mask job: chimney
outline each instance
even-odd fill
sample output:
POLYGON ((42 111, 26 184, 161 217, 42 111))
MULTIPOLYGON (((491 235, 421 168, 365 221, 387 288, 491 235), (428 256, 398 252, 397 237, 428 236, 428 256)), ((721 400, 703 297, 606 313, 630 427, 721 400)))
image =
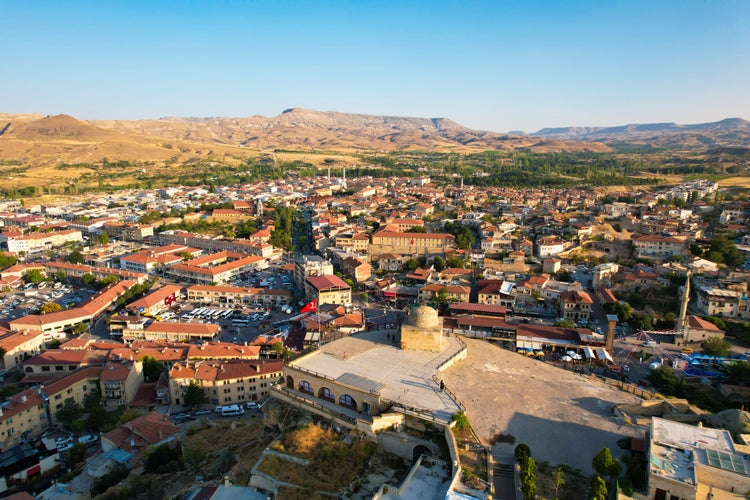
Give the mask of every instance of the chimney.
POLYGON ((607 315, 607 330, 605 344, 606 348, 610 353, 614 353, 614 346, 615 330, 618 319, 618 315, 607 315))
POLYGON ((21 400, 23 403, 27 402, 27 396, 24 394, 21 395, 21 400))

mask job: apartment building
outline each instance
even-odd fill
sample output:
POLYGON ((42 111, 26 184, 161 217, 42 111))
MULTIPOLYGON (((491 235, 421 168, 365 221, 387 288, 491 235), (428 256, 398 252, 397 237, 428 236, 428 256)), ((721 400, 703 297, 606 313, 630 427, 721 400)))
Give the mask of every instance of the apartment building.
POLYGON ((50 426, 47 416, 46 394, 40 388, 31 388, 14 395, 0 405, 0 446, 5 450, 29 439, 38 436, 50 426))
POLYGON ((23 234, 18 231, 0 233, 0 248, 6 248, 9 252, 16 253, 23 252, 28 254, 42 252, 57 247, 61 246, 68 242, 74 242, 81 243, 83 240, 81 231, 72 229, 67 230, 58 230, 47 233, 41 232, 34 232, 23 234))
POLYGON ((638 257, 663 259, 678 255, 683 255, 685 250, 685 241, 671 236, 659 235, 645 235, 632 239, 638 257))
POLYGON ((186 289, 188 300, 192 302, 200 302, 206 304, 216 303, 239 304, 247 305, 252 304, 258 304, 264 306, 285 305, 290 303, 292 292, 284 289, 248 288, 225 285, 193 285, 186 289))
POLYGON ((169 378, 171 400, 178 405, 184 404, 184 400, 187 388, 192 381, 201 387, 208 403, 216 405, 242 404, 249 401, 256 401, 267 397, 273 385, 279 381, 282 375, 283 361, 215 360, 200 360, 176 364, 170 371, 169 378))
POLYGON ((101 399, 105 407, 110 409, 130 403, 134 398, 138 389, 144 380, 142 369, 142 364, 139 360, 130 362, 108 362, 100 372, 101 399))
POLYGON ((334 271, 332 263, 316 255, 300 255, 295 259, 294 270, 294 277, 295 281, 300 288, 304 288, 308 277, 313 276, 333 275, 334 271))
POLYGON ((332 275, 314 276, 308 277, 305 286, 306 296, 311 299, 317 299, 317 304, 348 304, 352 303, 351 287, 339 277, 332 275))

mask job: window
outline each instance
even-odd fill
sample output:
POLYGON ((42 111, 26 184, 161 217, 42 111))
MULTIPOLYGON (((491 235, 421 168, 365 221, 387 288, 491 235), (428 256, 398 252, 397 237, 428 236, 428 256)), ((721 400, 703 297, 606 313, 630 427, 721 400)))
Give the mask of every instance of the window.
POLYGON ((302 380, 304 381, 300 381, 298 389, 301 392, 306 393, 311 395, 315 394, 313 388, 309 382, 302 380))
POLYGON ((331 402, 335 402, 335 396, 333 392, 328 388, 324 387, 319 390, 318 398, 323 399, 331 402))
POLYGON ((342 394, 339 398, 339 405, 347 408, 355 410, 357 409, 356 402, 350 395, 346 394, 342 394))

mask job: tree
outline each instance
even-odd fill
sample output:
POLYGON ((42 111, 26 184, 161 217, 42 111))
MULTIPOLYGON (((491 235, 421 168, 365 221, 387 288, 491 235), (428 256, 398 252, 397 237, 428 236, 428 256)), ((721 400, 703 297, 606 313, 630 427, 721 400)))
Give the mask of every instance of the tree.
POLYGON ((32 283, 37 284, 41 282, 45 279, 43 275, 39 269, 30 269, 24 273, 23 278, 26 283, 32 283))
POLYGON ((57 312, 62 310, 63 309, 61 305, 54 302, 47 302, 40 308, 39 313, 43 315, 45 314, 57 312))
POLYGON ((200 468, 207 456, 207 451, 202 447, 200 446, 186 447, 183 452, 183 458, 186 464, 196 470, 200 468))
POLYGON ((575 328, 576 325, 575 325, 571 319, 566 318, 555 322, 554 326, 558 327, 567 328, 575 328))
POLYGON ((516 459, 519 463, 524 463, 527 459, 531 457, 531 454, 529 446, 523 443, 521 443, 515 447, 514 451, 514 455, 516 459))
POLYGON ((104 232, 103 232, 98 236, 97 241, 99 244, 104 245, 108 244, 110 240, 108 234, 104 232))
POLYGON ((529 500, 535 498, 537 490, 536 479, 537 481, 536 472, 536 467, 535 460, 529 456, 521 466, 521 476, 522 482, 521 487, 521 491, 525 499, 529 500))
POLYGON ((68 451, 67 458, 67 462, 69 467, 73 468, 79 463, 83 461, 85 457, 87 449, 85 444, 81 443, 75 443, 72 448, 68 451))
POLYGON ((464 266, 464 261, 457 255, 452 255, 446 258, 446 267, 449 268, 463 268, 464 266))
POLYGON ((97 279, 96 278, 93 274, 89 273, 85 273, 85 274, 81 276, 81 281, 84 286, 90 286, 96 283, 97 279))
POLYGON ((622 470, 622 466, 618 459, 612 457, 609 448, 604 448, 596 454, 592 460, 592 465, 596 472, 601 476, 610 476, 610 486, 620 474, 622 470))
POLYGON ((88 331, 88 327, 86 324, 82 323, 76 323, 72 328, 72 333, 75 335, 80 335, 87 332, 88 331))
POLYGON ((716 356, 720 356, 725 357, 729 355, 731 351, 731 346, 728 342, 721 338, 717 337, 712 337, 705 340, 702 344, 702 349, 704 354, 716 356))
POLYGON ((207 399, 200 386, 199 386, 192 380, 187 388, 184 399, 184 407, 196 407, 206 402, 206 398, 207 399))
POLYGON ((59 282, 65 282, 67 279, 67 274, 61 269, 60 269, 55 272, 55 279, 59 282))
POLYGON ((435 271, 439 272, 445 269, 446 264, 444 259, 440 256, 436 256, 433 260, 433 264, 435 271))
POLYGON ((84 256, 83 255, 80 251, 76 250, 73 250, 68 256, 68 260, 70 263, 77 264, 83 264, 85 260, 84 256))
POLYGON ((158 380, 160 376, 165 370, 164 364, 160 362, 153 356, 146 355, 142 360, 143 372, 146 382, 154 382, 158 380))
POLYGON ((669 366, 663 364, 650 372, 646 377, 648 381, 652 383, 656 387, 662 389, 672 387, 676 385, 678 381, 678 377, 669 366))
POLYGON ((597 473, 602 476, 606 476, 608 472, 613 460, 610 449, 608 448, 603 448, 593 457, 592 462, 592 466, 597 473))
POLYGON ((553 482, 554 494, 555 498, 558 499, 558 491, 560 487, 566 484, 564 472, 562 466, 557 466, 559 467, 554 468, 551 473, 553 482))
POLYGON ((415 270, 418 266, 417 260, 413 258, 409 258, 404 264, 402 268, 403 272, 410 272, 415 270))
POLYGON ((595 476, 591 479, 590 486, 590 500, 607 500, 608 496, 608 493, 605 481, 601 476, 595 476))
POLYGON ((69 398, 64 401, 62 408, 56 412, 56 419, 66 428, 74 421, 83 415, 83 409, 80 404, 76 403, 74 399, 69 398))
POLYGON ((18 262, 17 258, 4 252, 0 252, 0 270, 4 270, 14 265, 18 262))

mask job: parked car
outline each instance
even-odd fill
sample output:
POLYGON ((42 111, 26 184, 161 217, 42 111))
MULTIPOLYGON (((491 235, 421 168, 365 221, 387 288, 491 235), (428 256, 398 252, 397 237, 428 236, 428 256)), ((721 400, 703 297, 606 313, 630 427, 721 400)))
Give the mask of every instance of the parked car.
POLYGON ((87 434, 89 435, 85 435, 78 438, 78 442, 84 444, 94 443, 95 442, 99 440, 99 436, 95 434, 87 434))
POLYGON ((56 440, 56 446, 58 450, 70 444, 72 446, 73 441, 72 437, 67 436, 69 437, 61 437, 56 440))
POLYGON ((199 415, 206 415, 211 413, 211 411, 207 409, 202 409, 194 412, 194 415, 198 416, 199 415))
POLYGON ((252 401, 248 402, 246 404, 247 409, 251 409, 256 410, 261 408, 261 406, 259 403, 252 401))

